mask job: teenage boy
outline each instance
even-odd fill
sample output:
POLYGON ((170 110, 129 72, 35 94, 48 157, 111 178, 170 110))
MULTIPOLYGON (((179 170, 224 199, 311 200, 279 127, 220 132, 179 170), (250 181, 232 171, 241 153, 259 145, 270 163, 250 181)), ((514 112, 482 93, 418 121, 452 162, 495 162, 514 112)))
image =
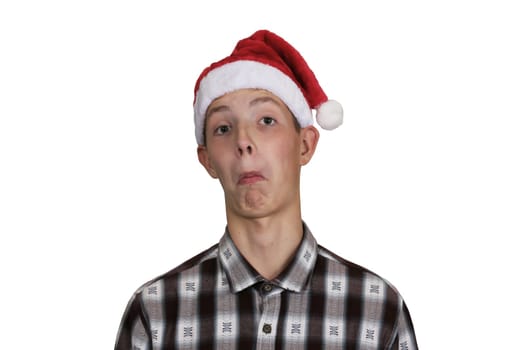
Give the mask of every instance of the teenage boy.
POLYGON ((166 349, 418 349, 407 306, 395 288, 377 274, 343 259, 318 244, 301 216, 300 193, 300 170, 314 155, 320 132, 313 126, 312 109, 316 110, 317 124, 326 129, 334 129, 342 123, 342 108, 337 102, 329 100, 301 55, 288 42, 271 32, 262 29, 238 43, 231 55, 205 69, 197 80, 195 89, 194 112, 198 159, 210 176, 219 180, 224 192, 227 226, 220 242, 169 272, 152 280, 137 290, 127 307, 118 334, 115 350, 166 349))

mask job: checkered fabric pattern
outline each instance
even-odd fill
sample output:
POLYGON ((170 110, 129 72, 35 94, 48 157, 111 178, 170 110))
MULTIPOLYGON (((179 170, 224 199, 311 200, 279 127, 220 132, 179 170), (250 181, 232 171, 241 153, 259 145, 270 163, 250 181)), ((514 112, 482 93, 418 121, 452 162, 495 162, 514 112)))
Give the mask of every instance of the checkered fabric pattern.
POLYGON ((363 349, 384 349, 417 350, 417 344, 409 312, 403 300, 395 288, 385 280, 368 270, 343 259, 317 244, 308 227, 304 224, 304 233, 302 241, 293 260, 277 279, 270 281, 266 280, 249 265, 236 248, 228 232, 224 234, 219 243, 167 273, 143 285, 132 297, 124 314, 117 337, 115 350, 194 349, 363 349))

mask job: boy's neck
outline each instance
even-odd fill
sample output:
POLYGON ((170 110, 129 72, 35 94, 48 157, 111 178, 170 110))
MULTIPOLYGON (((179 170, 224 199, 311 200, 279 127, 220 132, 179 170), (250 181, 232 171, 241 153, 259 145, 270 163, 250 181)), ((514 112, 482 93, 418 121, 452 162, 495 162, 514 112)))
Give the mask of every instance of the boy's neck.
POLYGON ((254 219, 250 219, 228 218, 228 227, 231 237, 239 251, 252 267, 266 279, 271 280, 277 277, 285 268, 289 263, 297 249, 302 239, 303 233, 303 227, 300 212, 292 217, 280 218, 274 216, 254 219))

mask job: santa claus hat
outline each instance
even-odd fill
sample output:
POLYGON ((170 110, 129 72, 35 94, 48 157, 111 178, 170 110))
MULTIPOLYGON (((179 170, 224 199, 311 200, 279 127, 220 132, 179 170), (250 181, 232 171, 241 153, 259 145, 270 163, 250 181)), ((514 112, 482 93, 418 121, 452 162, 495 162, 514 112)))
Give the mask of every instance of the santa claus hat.
POLYGON ((212 64, 201 73, 195 85, 194 108, 195 134, 198 145, 204 143, 203 133, 207 108, 215 99, 235 90, 250 88, 257 88, 267 90, 280 98, 288 107, 297 120, 301 127, 313 124, 312 108, 316 110, 316 122, 324 129, 333 130, 343 123, 343 111, 341 106, 338 102, 328 99, 312 71, 298 51, 282 38, 267 30, 259 30, 249 37, 239 41, 230 56, 212 64))

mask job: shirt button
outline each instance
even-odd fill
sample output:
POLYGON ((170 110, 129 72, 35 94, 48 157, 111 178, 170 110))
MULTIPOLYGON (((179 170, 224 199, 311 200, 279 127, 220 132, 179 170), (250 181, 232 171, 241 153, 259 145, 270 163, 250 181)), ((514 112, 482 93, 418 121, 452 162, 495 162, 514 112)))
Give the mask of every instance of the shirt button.
POLYGON ((271 292, 273 288, 271 284, 264 284, 263 287, 263 291, 267 293, 271 292))
POLYGON ((267 334, 271 333, 272 329, 272 328, 271 324, 269 324, 265 323, 263 326, 263 332, 267 334))

